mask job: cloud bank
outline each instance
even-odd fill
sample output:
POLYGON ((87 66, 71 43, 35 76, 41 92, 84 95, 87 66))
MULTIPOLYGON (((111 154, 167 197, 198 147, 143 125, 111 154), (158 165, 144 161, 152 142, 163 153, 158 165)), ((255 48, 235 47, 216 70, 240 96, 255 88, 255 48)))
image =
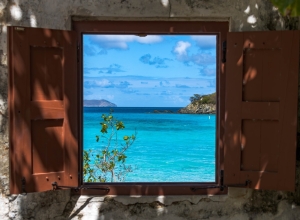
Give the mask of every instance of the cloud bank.
POLYGON ((96 46, 100 48, 107 49, 116 49, 125 50, 129 48, 128 43, 135 42, 137 42, 141 44, 149 44, 158 43, 162 41, 164 39, 160 36, 156 35, 150 35, 143 37, 141 37, 133 35, 90 35, 89 38, 90 42, 96 46))

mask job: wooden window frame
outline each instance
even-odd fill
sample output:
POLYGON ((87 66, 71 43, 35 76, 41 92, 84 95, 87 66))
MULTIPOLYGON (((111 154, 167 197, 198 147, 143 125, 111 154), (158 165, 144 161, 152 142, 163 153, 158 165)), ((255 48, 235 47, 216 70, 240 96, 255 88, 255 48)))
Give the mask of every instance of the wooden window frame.
POLYGON ((76 31, 78 38, 78 94, 77 94, 79 106, 78 112, 79 112, 78 122, 79 126, 79 160, 79 186, 94 187, 109 187, 109 192, 107 193, 104 191, 92 189, 82 189, 76 193, 87 195, 103 194, 110 195, 198 195, 205 195, 226 194, 228 189, 220 188, 223 184, 220 175, 220 171, 224 169, 224 151, 223 144, 225 113, 225 64, 221 60, 226 59, 225 54, 222 48, 222 44, 226 41, 226 37, 229 30, 229 22, 225 21, 178 21, 174 20, 160 21, 152 21, 147 20, 143 21, 74 21, 72 24, 72 30, 76 31), (110 183, 83 183, 83 172, 82 164, 83 160, 82 155, 83 147, 83 90, 83 51, 82 42, 83 34, 173 34, 197 34, 205 35, 212 34, 217 36, 217 79, 217 110, 216 153, 216 183, 190 183, 186 182, 162 183, 110 183), (199 188, 193 191, 192 188, 199 188))

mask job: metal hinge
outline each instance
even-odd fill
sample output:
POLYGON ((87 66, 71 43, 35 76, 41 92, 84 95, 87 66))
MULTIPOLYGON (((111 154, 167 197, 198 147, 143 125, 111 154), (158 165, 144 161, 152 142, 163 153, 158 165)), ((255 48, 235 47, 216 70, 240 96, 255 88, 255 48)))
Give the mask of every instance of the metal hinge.
POLYGON ((111 190, 107 187, 94 187, 82 186, 78 187, 64 186, 60 186, 56 183, 58 182, 52 182, 52 184, 53 190, 64 189, 70 189, 75 192, 77 192, 82 189, 87 190, 102 190, 107 192, 107 193, 111 190))
POLYGON ((225 63, 226 61, 226 57, 227 45, 227 41, 224 41, 222 44, 222 51, 223 55, 222 62, 225 63))
POLYGON ((251 182, 251 180, 246 180, 245 183, 241 184, 236 184, 224 185, 224 170, 221 170, 220 173, 220 185, 215 185, 199 187, 191 187, 192 192, 193 191, 196 191, 200 189, 207 189, 218 188, 221 190, 219 191, 224 191, 225 188, 230 187, 243 187, 250 186, 251 182))
POLYGON ((17 31, 24 31, 26 29, 23 27, 15 27, 14 29, 17 31))

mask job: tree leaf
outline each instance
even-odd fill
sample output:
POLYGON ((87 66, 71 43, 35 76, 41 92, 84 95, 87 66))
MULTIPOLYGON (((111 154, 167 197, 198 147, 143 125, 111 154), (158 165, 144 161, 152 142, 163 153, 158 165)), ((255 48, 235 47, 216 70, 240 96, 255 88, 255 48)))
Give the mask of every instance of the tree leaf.
POLYGON ((102 132, 103 133, 107 133, 108 125, 104 123, 102 123, 101 133, 102 132))
POLYGON ((125 127, 122 121, 118 121, 116 124, 116 129, 118 130, 126 128, 125 127))

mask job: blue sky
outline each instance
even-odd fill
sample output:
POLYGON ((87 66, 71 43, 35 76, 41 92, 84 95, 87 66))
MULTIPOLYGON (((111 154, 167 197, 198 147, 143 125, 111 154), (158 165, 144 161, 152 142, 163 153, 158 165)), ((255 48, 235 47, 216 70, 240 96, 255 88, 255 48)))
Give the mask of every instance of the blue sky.
POLYGON ((84 35, 83 39, 84 63, 84 99, 104 99, 116 104, 119 107, 183 107, 190 103, 189 98, 195 94, 209 94, 216 91, 216 36, 206 35, 148 35, 145 37, 141 37, 133 35, 84 35))

